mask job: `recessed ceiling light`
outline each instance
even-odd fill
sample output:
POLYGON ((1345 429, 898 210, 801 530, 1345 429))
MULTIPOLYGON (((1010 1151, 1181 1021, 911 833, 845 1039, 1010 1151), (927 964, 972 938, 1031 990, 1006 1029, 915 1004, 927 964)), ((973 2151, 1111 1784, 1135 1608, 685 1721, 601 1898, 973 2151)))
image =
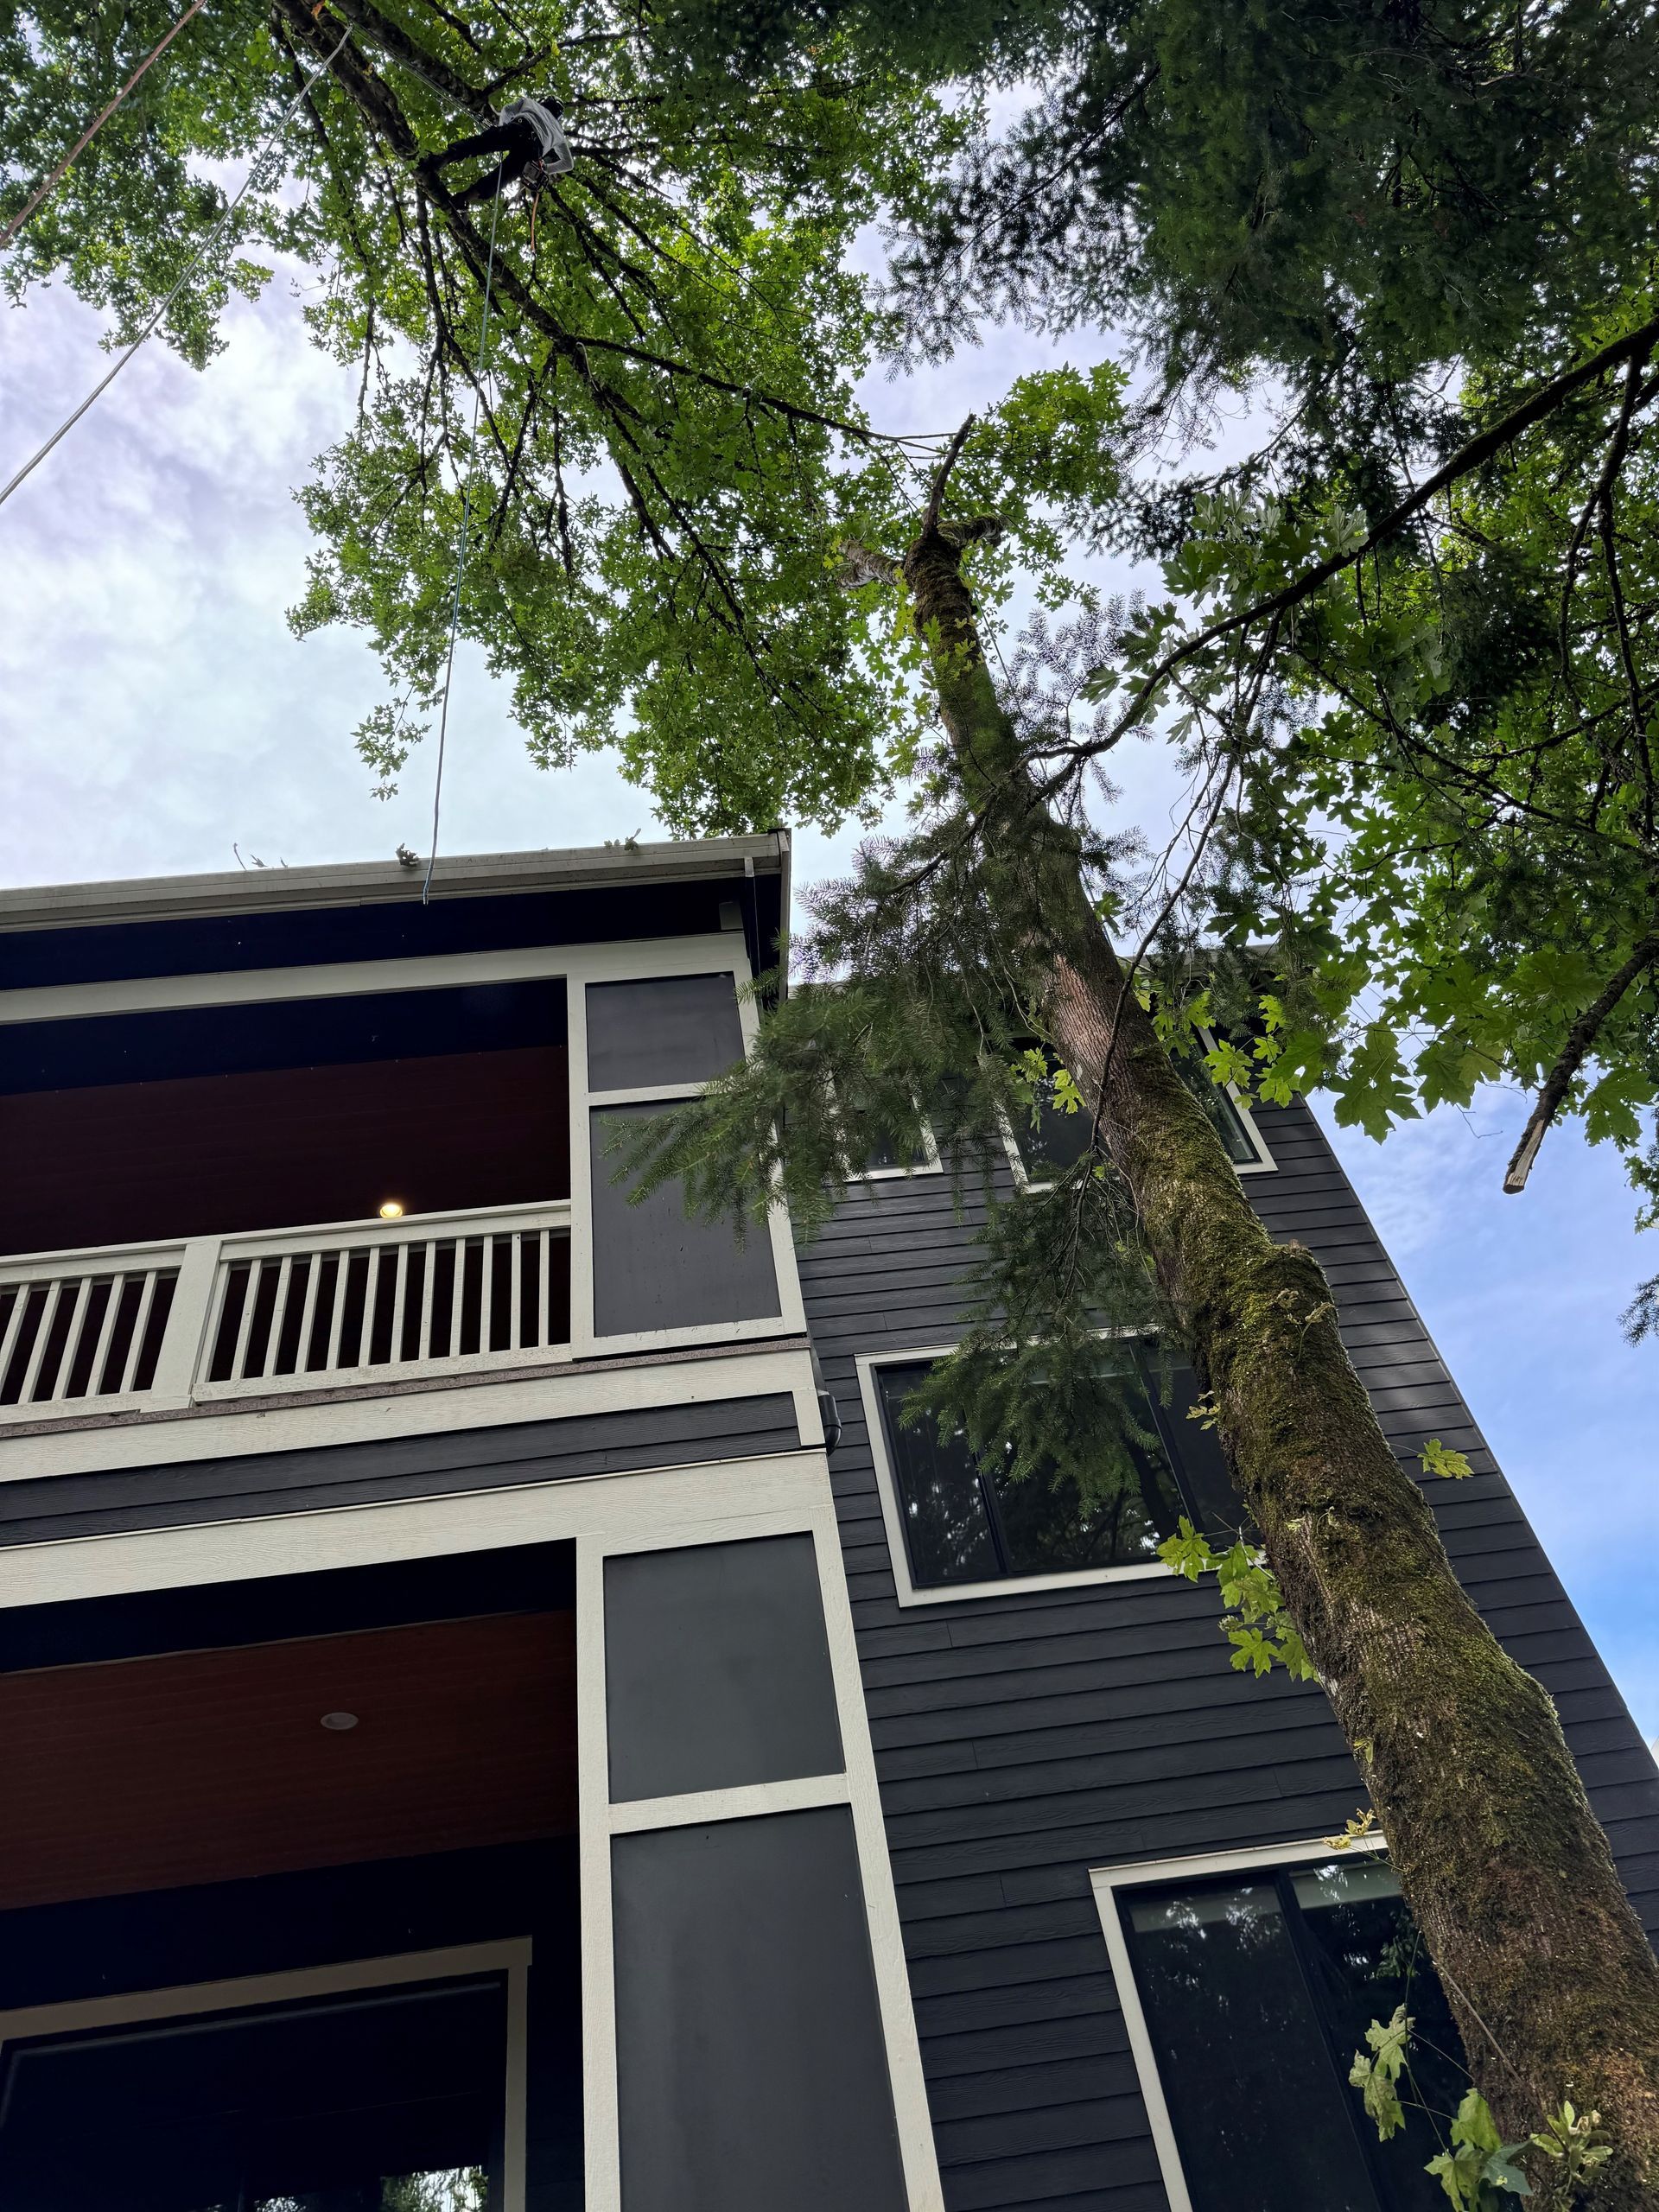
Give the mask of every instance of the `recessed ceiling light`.
POLYGON ((379 1217, 385 1219, 396 1219, 404 1217, 405 1209, 403 1202, 393 1198, 382 1202, 378 1209, 379 1217))
POLYGON ((359 1724, 359 1716, 353 1713, 343 1711, 331 1711, 320 1717, 322 1727, 332 1732, 343 1732, 355 1728, 359 1724))

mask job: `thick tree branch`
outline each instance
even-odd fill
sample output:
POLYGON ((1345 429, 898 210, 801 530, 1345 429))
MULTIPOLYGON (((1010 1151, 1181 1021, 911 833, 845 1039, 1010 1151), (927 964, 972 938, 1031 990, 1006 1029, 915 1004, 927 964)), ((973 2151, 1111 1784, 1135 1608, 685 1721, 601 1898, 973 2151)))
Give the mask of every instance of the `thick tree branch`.
POLYGON ((1605 1023, 1627 992, 1659 958, 1659 929, 1643 938, 1598 995, 1573 1024, 1561 1052, 1540 1090, 1527 1126, 1509 1166, 1503 1186, 1507 1195, 1522 1192, 1544 1137, 1581 1065, 1605 1023))
POLYGON ((495 111, 486 93, 467 81, 445 61, 427 53, 398 25, 380 13, 369 0, 330 0, 335 10, 397 63, 420 79, 430 88, 486 126, 495 121, 495 111))

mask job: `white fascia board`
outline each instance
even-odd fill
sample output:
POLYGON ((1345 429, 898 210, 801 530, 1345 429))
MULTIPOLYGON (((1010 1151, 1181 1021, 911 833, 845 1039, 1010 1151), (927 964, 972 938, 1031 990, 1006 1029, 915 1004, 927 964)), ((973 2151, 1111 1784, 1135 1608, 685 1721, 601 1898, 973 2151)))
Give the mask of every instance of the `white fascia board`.
MULTIPOLYGON (((301 868, 279 868, 0 890, 0 931, 353 905, 412 902, 419 898, 422 873, 391 861, 301 868)), ((784 874, 787 867, 788 834, 779 830, 762 835, 442 858, 430 887, 433 899, 627 885, 633 882, 784 874)))

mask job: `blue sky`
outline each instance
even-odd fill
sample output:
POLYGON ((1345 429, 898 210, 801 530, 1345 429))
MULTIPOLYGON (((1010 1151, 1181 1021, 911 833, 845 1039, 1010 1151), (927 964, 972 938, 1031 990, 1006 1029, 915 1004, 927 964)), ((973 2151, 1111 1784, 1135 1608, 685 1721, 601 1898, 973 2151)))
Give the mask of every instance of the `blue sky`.
MULTIPOLYGON (((382 695, 374 661, 355 638, 338 633, 296 643, 283 616, 302 587, 307 533, 291 496, 313 455, 346 426, 354 383, 309 349, 300 318, 302 288, 284 276, 257 306, 233 306, 227 351, 200 377, 152 347, 0 514, 10 621, 0 637, 0 726, 7 804, 0 814, 0 883, 22 884, 226 868, 241 856, 297 864, 391 855, 400 841, 426 849, 432 763, 416 753, 396 800, 377 803, 348 734, 382 695)), ((1446 1111, 1396 1131, 1385 1146, 1332 1128, 1337 1147, 1483 1427, 1649 1738, 1659 1734, 1659 1617, 1646 1579, 1659 1544, 1659 1493, 1649 1458, 1659 1422, 1659 1350, 1626 1346, 1616 1319, 1638 1277, 1659 1270, 1659 1237, 1637 1238, 1618 1162, 1567 1130, 1550 1136, 1524 1198, 1501 1196, 1502 1171, 1525 1112, 1519 1096, 1492 1093, 1469 1116, 1446 1111)), ((462 651, 452 709, 442 842, 450 853, 588 843, 653 829, 648 805, 601 760, 556 778, 531 767, 478 655, 462 651)), ((8 315, 0 356, 0 481, 104 372, 98 319, 57 289, 8 315)), ((994 332, 983 347, 911 382, 874 387, 870 400, 890 428, 947 428, 1040 356, 1027 340, 994 332)), ((1157 748, 1145 745, 1118 767, 1127 808, 1155 833, 1173 791, 1157 748)), ((852 840, 801 837, 797 879, 809 881, 842 862, 852 840)))

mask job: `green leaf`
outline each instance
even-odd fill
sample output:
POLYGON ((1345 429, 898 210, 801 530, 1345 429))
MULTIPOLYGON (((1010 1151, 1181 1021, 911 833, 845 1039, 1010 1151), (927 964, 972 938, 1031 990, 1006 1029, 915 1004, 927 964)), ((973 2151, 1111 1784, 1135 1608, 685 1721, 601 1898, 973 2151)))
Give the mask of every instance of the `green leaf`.
POLYGON ((1452 1479, 1470 1478, 1473 1471, 1468 1458, 1460 1452, 1446 1446, 1438 1439, 1430 1439, 1424 1445, 1420 1458, 1424 1472, 1452 1479))

